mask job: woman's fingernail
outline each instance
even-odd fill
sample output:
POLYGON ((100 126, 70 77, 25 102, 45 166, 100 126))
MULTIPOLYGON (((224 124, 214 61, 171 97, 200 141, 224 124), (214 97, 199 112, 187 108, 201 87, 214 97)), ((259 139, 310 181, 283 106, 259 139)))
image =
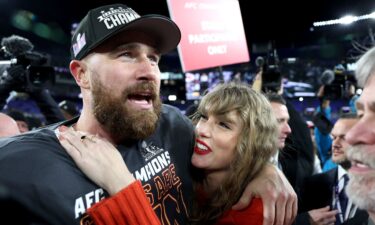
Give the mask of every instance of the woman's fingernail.
POLYGON ((68 128, 68 127, 64 125, 60 125, 62 126, 59 126, 59 131, 62 132, 66 131, 68 128))
POLYGON ((62 134, 63 130, 62 132, 59 126, 58 128, 54 130, 54 132, 55 134, 59 141, 60 139, 60 141, 65 139, 63 137, 63 132, 62 134))

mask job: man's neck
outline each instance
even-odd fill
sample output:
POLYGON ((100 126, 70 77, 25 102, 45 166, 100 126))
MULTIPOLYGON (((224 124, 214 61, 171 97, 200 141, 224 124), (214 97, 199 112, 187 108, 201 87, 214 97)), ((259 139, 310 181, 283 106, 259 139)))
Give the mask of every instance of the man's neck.
POLYGON ((104 130, 102 125, 97 121, 93 114, 86 113, 83 111, 77 122, 75 126, 75 130, 80 131, 86 132, 94 135, 98 135, 100 137, 105 139, 113 144, 115 144, 112 137, 111 136, 108 132, 104 130))

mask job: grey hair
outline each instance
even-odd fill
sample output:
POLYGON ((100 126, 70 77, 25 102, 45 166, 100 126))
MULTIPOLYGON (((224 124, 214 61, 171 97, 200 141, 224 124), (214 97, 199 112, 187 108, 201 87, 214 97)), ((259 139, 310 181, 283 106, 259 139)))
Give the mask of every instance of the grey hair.
POLYGON ((361 57, 357 62, 356 70, 355 73, 358 85, 361 87, 364 87, 369 78, 375 74, 375 47, 373 47, 370 49, 363 55, 361 57))

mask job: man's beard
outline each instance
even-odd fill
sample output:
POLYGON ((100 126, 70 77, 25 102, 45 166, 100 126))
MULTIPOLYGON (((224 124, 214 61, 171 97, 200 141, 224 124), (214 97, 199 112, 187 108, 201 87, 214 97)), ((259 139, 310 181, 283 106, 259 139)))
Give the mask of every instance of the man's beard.
POLYGON ((340 161, 338 164, 342 166, 345 170, 348 170, 351 166, 351 162, 349 160, 345 159, 345 160, 340 161))
POLYGON ((94 80, 92 89, 93 101, 93 113, 99 123, 103 125, 105 130, 110 133, 111 137, 117 142, 118 142, 130 139, 144 139, 151 135, 155 131, 161 111, 161 101, 155 84, 147 81, 125 88, 119 98, 112 95, 111 90, 104 88, 102 84, 98 80, 94 80), (128 107, 125 105, 128 100, 129 95, 145 92, 151 92, 151 100, 153 104, 153 110, 139 110, 128 107))
MULTIPOLYGON (((351 174, 349 170, 349 182, 346 190, 348 194, 349 198, 353 199, 353 203, 362 209, 371 211, 375 213, 375 172, 364 174, 357 174, 359 173, 351 174)), ((350 147, 346 152, 350 160, 356 160, 364 163, 369 166, 373 169, 375 168, 375 157, 373 152, 369 152, 360 146, 362 145, 357 145, 359 146, 354 146, 350 147)))
POLYGON ((341 166, 343 169, 347 170, 351 167, 351 163, 349 159, 347 159, 346 154, 345 152, 345 157, 342 157, 338 159, 337 158, 335 159, 334 160, 332 155, 332 161, 337 164, 341 166))

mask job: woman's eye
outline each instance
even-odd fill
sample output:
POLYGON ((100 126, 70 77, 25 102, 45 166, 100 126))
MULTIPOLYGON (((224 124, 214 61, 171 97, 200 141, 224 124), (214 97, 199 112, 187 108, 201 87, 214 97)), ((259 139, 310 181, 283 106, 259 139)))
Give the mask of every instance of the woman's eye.
POLYGON ((220 122, 219 125, 227 129, 231 129, 230 128, 227 123, 223 122, 220 122))
POLYGON ((198 111, 195 117, 197 120, 197 121, 201 121, 204 120, 204 121, 208 119, 206 115, 199 112, 198 111))
POLYGON ((199 118, 201 119, 205 119, 206 121, 207 117, 207 116, 203 114, 199 114, 198 117, 199 118))

